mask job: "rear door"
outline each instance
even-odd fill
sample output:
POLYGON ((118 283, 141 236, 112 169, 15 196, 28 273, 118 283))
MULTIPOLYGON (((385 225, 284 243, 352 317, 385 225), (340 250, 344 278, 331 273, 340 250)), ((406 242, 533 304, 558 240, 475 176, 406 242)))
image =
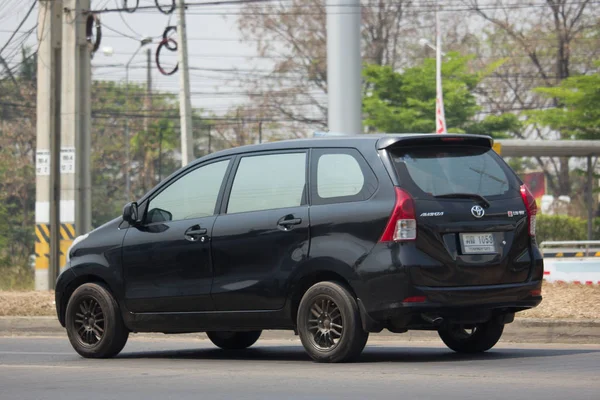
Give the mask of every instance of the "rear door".
POLYGON ((401 186, 411 194, 415 201, 417 224, 416 246, 428 255, 438 260, 443 266, 425 265, 411 269, 411 277, 414 284, 428 286, 455 286, 488 285, 523 282, 528 278, 531 264, 530 250, 531 240, 528 232, 527 213, 520 191, 520 182, 514 173, 490 147, 462 145, 458 142, 439 145, 401 147, 389 150, 401 186))

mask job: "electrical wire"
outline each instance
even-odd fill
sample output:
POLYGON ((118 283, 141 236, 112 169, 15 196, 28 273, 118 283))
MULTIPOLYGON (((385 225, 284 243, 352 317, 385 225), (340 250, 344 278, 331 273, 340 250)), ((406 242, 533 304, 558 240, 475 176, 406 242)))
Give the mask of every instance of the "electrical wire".
POLYGON ((34 0, 26 15, 20 23, 16 29, 5 44, 0 50, 0 55, 10 43, 14 37, 17 33, 17 32, 23 25, 26 21, 33 10, 38 1, 34 0))

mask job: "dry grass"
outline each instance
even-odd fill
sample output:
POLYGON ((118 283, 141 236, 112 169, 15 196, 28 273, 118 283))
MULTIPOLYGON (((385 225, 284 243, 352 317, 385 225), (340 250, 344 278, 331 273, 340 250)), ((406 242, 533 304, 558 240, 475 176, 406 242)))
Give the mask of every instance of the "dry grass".
MULTIPOLYGON (((519 317, 534 318, 579 319, 591 319, 600 320, 600 286, 584 286, 569 284, 544 284, 543 291, 544 300, 540 306, 534 309, 521 313, 519 317)), ((55 293, 47 291, 42 292, 28 291, 0 291, 0 316, 55 316, 55 309, 53 303, 55 293)))
POLYGON ((537 307, 519 314, 520 317, 533 318, 577 319, 585 319, 600 320, 600 285, 591 286, 570 284, 554 284, 544 283, 542 291, 542 295, 544 299, 541 304, 537 307))
POLYGON ((54 292, 50 291, 0 291, 0 316, 52 316, 56 315, 55 311, 55 307, 53 303, 54 299, 54 292))

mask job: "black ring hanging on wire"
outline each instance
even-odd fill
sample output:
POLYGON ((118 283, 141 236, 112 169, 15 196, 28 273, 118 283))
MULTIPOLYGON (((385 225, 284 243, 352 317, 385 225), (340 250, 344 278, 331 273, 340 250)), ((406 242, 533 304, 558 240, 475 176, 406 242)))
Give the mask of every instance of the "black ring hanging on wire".
POLYGON ((135 0, 135 6, 131 8, 128 8, 127 4, 128 2, 128 0, 123 0, 123 8, 126 12, 131 13, 135 12, 137 9, 139 5, 139 0, 135 0))
POLYGON ((91 55, 93 55, 98 49, 100 45, 102 37, 102 31, 99 17, 95 14, 88 14, 86 21, 86 39, 88 43, 92 44, 91 49, 91 55), (95 26, 95 36, 94 34, 94 25, 95 26), (94 36, 96 37, 94 41, 94 36))
POLYGON ((160 73, 164 75, 172 75, 177 72, 178 68, 178 62, 176 65, 171 71, 167 71, 163 69, 160 63, 160 53, 163 47, 165 47, 171 51, 176 51, 178 47, 177 43, 174 39, 168 38, 164 38, 159 44, 156 51, 155 59, 157 67, 160 73))
MULTIPOLYGON (((169 39, 169 34, 171 31, 175 32, 177 31, 177 27, 175 26, 167 26, 164 31, 162 35, 163 41, 166 41, 164 40, 169 39)), ((172 51, 176 51, 177 49, 177 45, 176 43, 174 48, 172 48, 170 43, 168 40, 165 45, 166 48, 172 51)))
POLYGON ((163 13, 166 14, 170 14, 174 11, 176 7, 176 3, 175 0, 172 0, 172 2, 170 8, 165 8, 159 4, 159 0, 155 0, 156 7, 163 13))

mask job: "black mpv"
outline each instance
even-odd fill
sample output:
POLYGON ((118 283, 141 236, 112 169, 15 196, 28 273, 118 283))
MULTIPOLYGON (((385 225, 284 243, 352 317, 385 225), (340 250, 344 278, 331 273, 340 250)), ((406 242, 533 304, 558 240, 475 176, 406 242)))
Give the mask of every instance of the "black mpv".
POLYGON ((68 253, 68 262, 56 285, 56 310, 75 350, 84 357, 113 357, 123 349, 130 332, 204 333, 222 349, 244 349, 255 343, 264 329, 295 330, 309 355, 316 361, 339 362, 358 358, 372 331, 436 330, 446 345, 457 352, 483 352, 494 346, 515 313, 540 304, 544 262, 535 242, 536 204, 534 198, 507 164, 491 149, 492 139, 486 136, 417 134, 413 135, 369 135, 304 139, 248 146, 218 152, 201 158, 170 176, 138 201, 126 205, 122 216, 76 239, 68 253))

